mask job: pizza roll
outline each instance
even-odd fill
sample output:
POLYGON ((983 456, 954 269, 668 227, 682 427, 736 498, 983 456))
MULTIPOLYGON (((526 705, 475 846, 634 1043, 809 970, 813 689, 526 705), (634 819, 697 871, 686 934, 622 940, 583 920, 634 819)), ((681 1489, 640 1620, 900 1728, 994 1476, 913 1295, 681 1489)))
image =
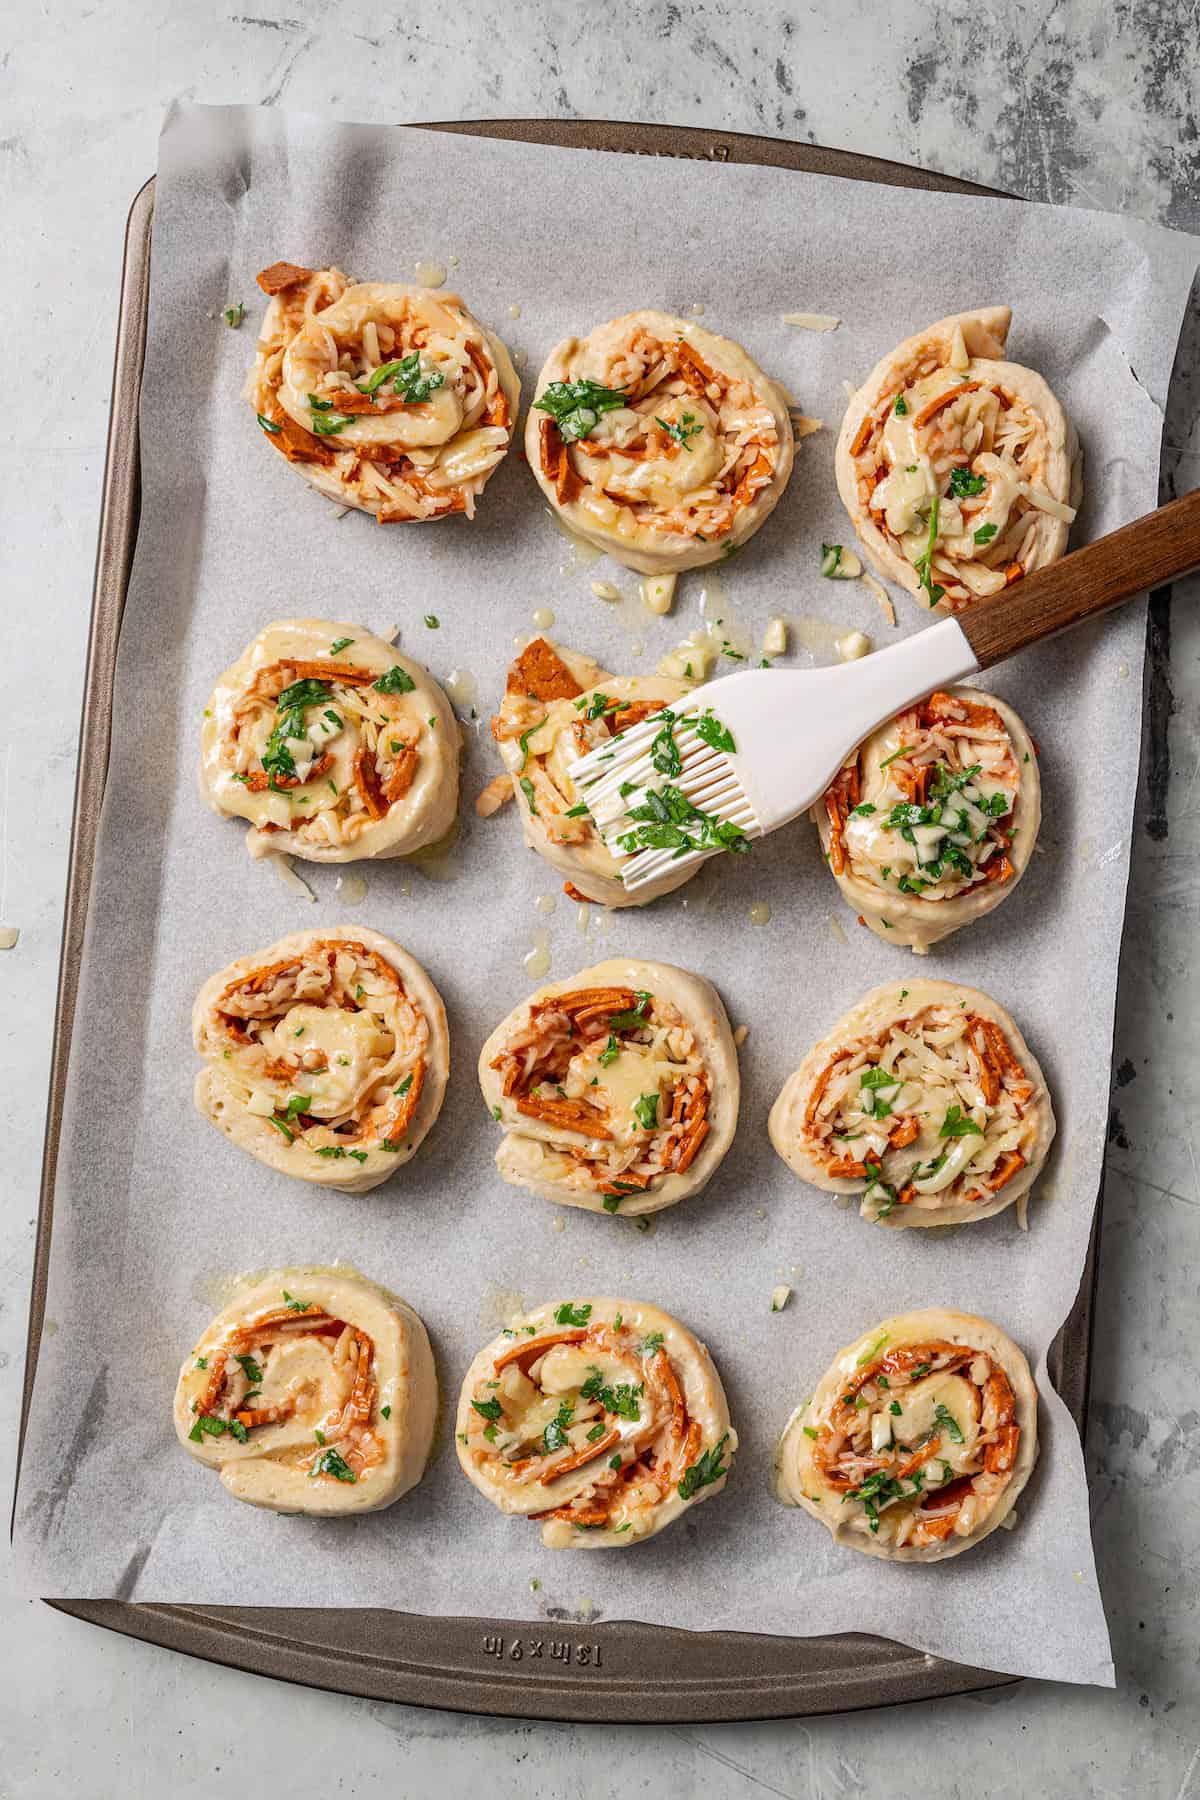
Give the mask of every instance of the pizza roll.
POLYGON ((949 316, 906 340, 881 360, 849 402, 838 440, 835 463, 839 492, 870 563, 884 576, 900 583, 925 605, 957 610, 1062 557, 1082 495, 1082 455, 1075 429, 1041 375, 1003 359, 1012 313, 1008 307, 991 307, 949 316))
POLYGON ((360 626, 319 620, 281 620, 266 626, 218 681, 205 710, 201 736, 201 789, 205 801, 216 813, 248 821, 247 844, 252 857, 284 852, 310 861, 331 863, 407 855, 441 839, 452 827, 458 807, 460 735, 457 719, 442 689, 424 668, 360 626))
POLYGON ((195 1079, 196 1109, 241 1148, 283 1174, 358 1194, 376 1187, 413 1156, 440 1112, 449 1070, 449 1042, 443 1001, 422 966, 396 942, 365 927, 344 926, 289 934, 263 951, 240 958, 204 982, 193 1008, 193 1038, 205 1065, 195 1079))
POLYGON ((235 1498, 272 1511, 326 1515, 371 1511, 390 1505, 420 1480, 430 1452, 438 1399, 435 1364, 423 1322, 407 1303, 351 1271, 300 1268, 277 1271, 232 1302, 214 1319, 182 1365, 173 1406, 178 1440, 197 1460, 218 1471, 223 1485, 235 1498))
POLYGON ((777 1491, 781 1500, 809 1511, 845 1546, 894 1561, 931 1562, 957 1555, 983 1539, 1010 1516, 1037 1459, 1037 1392, 1025 1356, 1005 1333, 983 1317, 933 1308, 888 1318, 838 1354, 809 1401, 796 1410, 786 1429, 777 1454, 777 1491))
POLYGON ((264 436, 312 485, 339 504, 373 513, 380 523, 437 519, 457 512, 473 517, 477 499, 509 447, 517 413, 519 382, 504 344, 476 320, 458 295, 405 284, 351 283, 338 268, 315 270, 278 262, 258 274, 259 285, 271 298, 260 332, 247 393, 264 436))
POLYGON ((630 1216, 656 1212, 704 1189, 725 1155, 736 1131, 740 1084, 736 1049, 724 1007, 714 988, 703 978, 670 965, 621 959, 602 962, 566 980, 542 986, 499 1025, 482 1048, 478 1069, 484 1098, 504 1133, 495 1160, 504 1180, 566 1205, 630 1216))
POLYGON ((698 864, 666 869, 662 876, 627 895, 620 874, 629 857, 613 857, 594 825, 582 797, 567 772, 571 763, 610 737, 677 701, 690 691, 691 684, 662 677, 611 676, 588 658, 538 637, 518 654, 508 673, 506 693, 490 728, 511 776, 526 844, 567 878, 566 890, 572 897, 612 907, 642 905, 682 885, 697 872, 698 864))
POLYGON ((812 1049, 784 1086, 769 1115, 772 1146, 799 1177, 828 1192, 861 1195, 861 1216, 893 1228, 978 1221, 1006 1208, 1031 1189, 1045 1162, 1055 1131, 1055 1120, 1042 1071, 1011 1016, 986 994, 954 983, 913 978, 907 985, 892 982, 871 991, 812 1049))
POLYGON ((456 1442, 460 1464, 471 1483, 502 1512, 526 1516, 541 1524, 542 1543, 551 1550, 626 1547, 652 1536, 723 1487, 738 1443, 720 1378, 706 1348, 683 1325, 655 1306, 619 1298, 550 1302, 518 1319, 478 1354, 466 1375, 458 1403, 456 1442))
POLYGON ((999 905, 1013 890, 1030 861, 1041 821, 1040 782, 1036 749, 1019 716, 1000 699, 970 688, 936 693, 887 722, 860 745, 812 812, 831 872, 855 914, 885 941, 923 953, 933 944, 999 905))
POLYGON ((598 326, 585 338, 564 338, 542 368, 526 427, 526 455, 546 498, 567 527, 632 570, 660 574, 713 563, 749 539, 772 511, 787 484, 793 462, 793 437, 786 397, 738 344, 686 320, 644 309, 598 326))

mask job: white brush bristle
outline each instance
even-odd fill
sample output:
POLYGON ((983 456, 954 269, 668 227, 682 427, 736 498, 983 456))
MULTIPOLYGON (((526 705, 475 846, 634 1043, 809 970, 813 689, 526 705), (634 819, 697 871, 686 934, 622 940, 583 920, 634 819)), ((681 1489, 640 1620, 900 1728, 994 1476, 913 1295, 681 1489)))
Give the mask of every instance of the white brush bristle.
POLYGON ((626 891, 633 891, 661 877, 667 869, 697 864, 725 848, 719 845, 701 850, 674 847, 642 849, 631 855, 619 840, 637 829, 639 822, 629 819, 629 808, 644 805, 650 792, 659 792, 665 784, 679 791, 695 808, 721 824, 732 824, 747 837, 760 836, 762 829, 728 754, 709 745, 694 729, 698 710, 674 713, 673 739, 682 767, 677 775, 666 775, 654 766, 650 750, 663 729, 661 714, 650 717, 569 766, 568 774, 588 808, 599 834, 618 864, 626 891))

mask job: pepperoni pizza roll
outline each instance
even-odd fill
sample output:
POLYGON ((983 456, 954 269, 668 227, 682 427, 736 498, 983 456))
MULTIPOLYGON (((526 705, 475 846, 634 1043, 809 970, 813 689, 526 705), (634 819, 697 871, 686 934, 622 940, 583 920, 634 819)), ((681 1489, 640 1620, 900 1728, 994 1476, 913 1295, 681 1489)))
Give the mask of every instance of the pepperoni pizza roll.
POLYGON ((750 538, 773 510, 787 483, 793 462, 793 436, 785 395, 738 344, 686 320, 644 309, 598 326, 586 338, 567 337, 553 350, 540 375, 526 427, 526 456, 547 499, 567 527, 630 568, 651 575, 714 563, 750 538))
POLYGON ((1010 1015, 986 994, 950 982, 914 979, 907 985, 893 982, 870 991, 807 1055, 782 1090, 770 1113, 769 1130, 773 1147, 799 1177, 828 1192, 861 1195, 861 1216, 895 1228, 976 1221, 1001 1211, 1031 1189, 1046 1161, 1056 1122, 1042 1071, 1010 1015))
POLYGON ((1012 311, 1004 306, 951 315, 903 342, 880 361, 850 401, 839 436, 835 462, 839 491, 869 561, 884 576, 899 582, 926 605, 957 610, 1062 557, 1082 495, 1082 455, 1075 429, 1042 376, 1004 358, 1012 311))
POLYGON ((566 891, 575 898, 613 907, 641 905, 682 885, 698 871, 698 864, 667 868, 660 878, 627 895, 620 871, 629 858, 613 857, 594 825, 583 798, 567 772, 572 762, 619 732, 662 710, 689 692, 691 684, 662 677, 612 676, 584 656, 537 637, 522 650, 508 671, 506 694, 490 726, 511 776, 526 843, 567 878, 566 891))
POLYGON ((195 1078, 195 1102, 200 1113, 245 1151, 283 1174, 349 1192, 366 1193, 412 1157, 440 1113, 449 1069, 449 1044, 444 1005, 426 971, 399 944, 368 928, 347 926, 293 933, 260 952, 242 957, 207 980, 193 1008, 193 1040, 206 1065, 195 1078))
POLYGON ((458 805, 460 729, 446 695, 425 668, 359 626, 304 619, 278 621, 264 628, 231 667, 220 676, 205 711, 201 735, 201 789, 214 812, 248 821, 247 844, 252 857, 284 852, 311 861, 333 863, 407 855, 441 839, 453 825, 458 805))
POLYGON ((301 1268, 277 1271, 232 1302, 214 1319, 182 1365, 173 1406, 178 1439, 199 1461, 216 1470, 232 1497, 273 1511, 326 1515, 373 1511, 390 1505, 421 1479, 431 1448, 438 1396, 434 1360, 423 1322, 407 1303, 351 1271, 301 1268))
POLYGON ((999 905, 1014 890, 1032 855, 1042 815, 1037 751, 1019 716, 999 698, 966 688, 937 693, 887 722, 860 745, 812 812, 830 870, 853 911, 881 938, 919 953, 999 905))
POLYGON ((503 1513, 526 1516, 541 1524, 542 1543, 550 1549, 622 1548, 650 1537, 723 1488, 738 1443, 720 1378, 705 1346, 676 1320, 652 1305, 618 1298, 552 1302, 523 1316, 478 1354, 464 1380, 458 1405, 456 1440, 460 1464, 471 1483, 503 1513))
POLYGON ((504 1180, 563 1204, 630 1217, 655 1212, 704 1189, 725 1155, 736 1131, 740 1084, 736 1049, 724 1007, 711 984, 694 974, 666 964, 612 959, 540 988, 496 1029, 483 1047, 478 1068, 484 1098, 504 1133, 495 1160, 504 1180))
POLYGON ((897 1562, 939 1561, 973 1547, 1010 1516, 1037 1459, 1037 1391, 1025 1356, 1005 1333, 987 1319, 934 1308, 888 1318, 839 1354, 809 1400, 797 1410, 786 1429, 777 1455, 777 1493, 786 1503, 805 1508, 845 1546, 897 1562))
POLYGON ((431 520, 457 513, 473 516, 477 499, 509 447, 516 417, 520 386, 505 345, 474 318, 458 295, 405 284, 353 283, 336 267, 316 271, 283 261, 263 270, 256 279, 271 299, 260 332, 248 395, 263 435, 312 485, 339 504, 373 513, 380 523, 431 520))

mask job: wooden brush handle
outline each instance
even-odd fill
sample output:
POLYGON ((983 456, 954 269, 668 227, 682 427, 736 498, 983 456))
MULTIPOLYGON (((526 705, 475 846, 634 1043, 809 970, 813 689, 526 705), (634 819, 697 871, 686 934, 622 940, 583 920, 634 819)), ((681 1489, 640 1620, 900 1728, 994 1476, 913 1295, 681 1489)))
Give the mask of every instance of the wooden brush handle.
POLYGON ((1014 583, 1002 593, 955 615, 982 668, 987 668, 1030 645, 1061 632, 1132 597, 1180 577, 1200 566, 1200 492, 1199 488, 1014 583))

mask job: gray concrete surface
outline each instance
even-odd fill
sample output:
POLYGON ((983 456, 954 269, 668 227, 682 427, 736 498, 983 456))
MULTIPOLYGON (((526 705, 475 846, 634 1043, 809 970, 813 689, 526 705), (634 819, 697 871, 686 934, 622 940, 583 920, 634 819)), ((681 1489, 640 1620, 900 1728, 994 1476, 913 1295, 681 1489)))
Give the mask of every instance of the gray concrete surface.
MULTIPOLYGON (((74 5, 44 0, 0 14, 0 190, 10 271, 5 286, 8 406, 0 450, 0 597, 5 630, 0 715, 1 912, 23 935, 0 961, 0 1083, 8 1126, 0 1176, 0 1441, 14 1442, 84 651, 124 212, 154 163, 159 116, 172 95, 318 109, 370 121, 539 114, 657 120, 796 137, 916 162, 1057 201, 1112 207, 1200 231, 1199 10, 1195 0, 1047 0, 1046 4, 841 0, 837 6, 776 7, 759 0, 478 3, 393 7, 332 0, 252 0, 257 12, 147 0, 74 5)), ((1200 1564, 1200 1415, 1196 1402, 1200 1187, 1194 1140, 1200 1073, 1200 980, 1193 963, 1200 894, 1200 642, 1195 582, 1157 620, 1173 642, 1153 699, 1160 727, 1139 810, 1120 1008, 1089 1455, 1098 1553, 1120 1680, 1115 1694, 1024 1684, 977 1699, 809 1722, 673 1730, 523 1725, 377 1705, 287 1688, 108 1637, 12 1596, 7 1567, 0 1597, 0 1795, 19 1800, 74 1796, 191 1800, 231 1792, 515 1798, 660 1794, 831 1800, 874 1794, 1192 1797, 1200 1793, 1197 1571, 1200 1564)), ((1190 416, 1171 423, 1184 486, 1196 485, 1200 432, 1190 416)))

